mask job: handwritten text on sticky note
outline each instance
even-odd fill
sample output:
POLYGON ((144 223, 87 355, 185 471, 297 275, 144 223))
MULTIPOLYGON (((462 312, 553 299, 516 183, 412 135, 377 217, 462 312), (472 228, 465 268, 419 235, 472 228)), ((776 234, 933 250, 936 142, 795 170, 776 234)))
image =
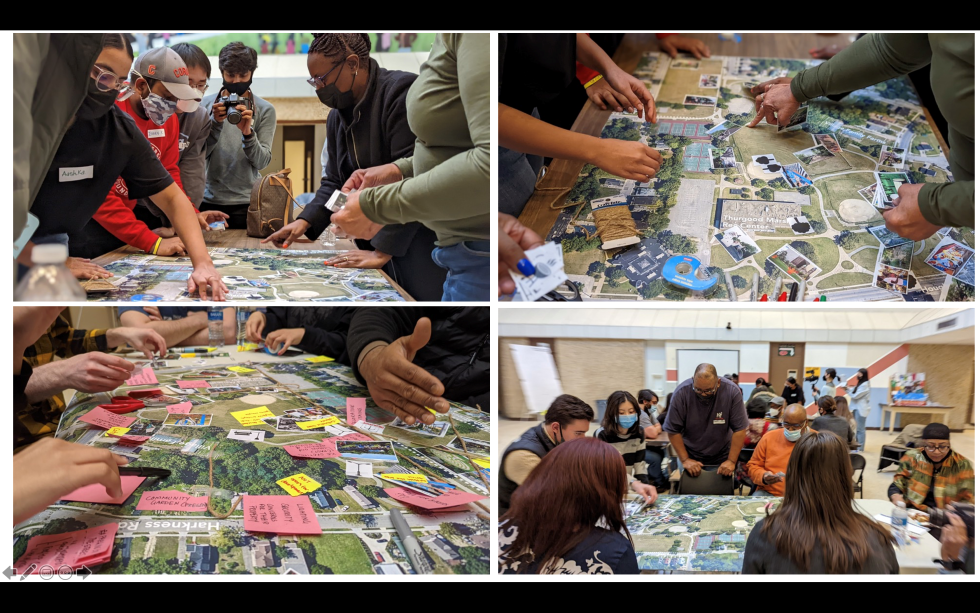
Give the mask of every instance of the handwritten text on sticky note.
POLYGON ((118 415, 101 408, 95 408, 87 413, 78 420, 107 430, 114 427, 127 427, 137 420, 135 417, 129 417, 122 415, 118 415))
POLYGON ((131 428, 119 427, 114 427, 109 429, 105 432, 105 436, 120 437, 126 434, 131 428))
POLYGON ((244 426, 249 427, 247 426, 265 425, 264 418, 275 416, 265 405, 257 408, 234 412, 230 414, 244 426))
POLYGON ((294 475, 281 479, 276 482, 292 496, 296 496, 311 492, 321 487, 321 484, 304 474, 299 473, 294 475))
POLYGON ((134 375, 124 383, 128 386, 135 386, 157 384, 158 381, 152 368, 148 367, 144 367, 140 372, 134 371, 134 375))
POLYGON ((191 412, 193 405, 190 401, 166 406, 168 414, 186 414, 191 412))
POLYGON ((153 491, 143 492, 137 505, 136 509, 142 511, 171 511, 202 512, 207 510, 208 496, 194 497, 186 493, 174 490, 166 490, 164 491, 153 491))
POLYGON ((254 496, 246 495, 243 500, 244 522, 244 529, 251 532, 268 532, 282 534, 321 534, 322 532, 308 496, 254 496))
POLYGON ((332 416, 324 418, 313 420, 295 422, 297 426, 304 430, 308 430, 323 427, 334 425, 340 423, 339 418, 332 416))
POLYGON ((346 398, 347 422, 349 424, 355 424, 366 419, 366 398, 346 398))

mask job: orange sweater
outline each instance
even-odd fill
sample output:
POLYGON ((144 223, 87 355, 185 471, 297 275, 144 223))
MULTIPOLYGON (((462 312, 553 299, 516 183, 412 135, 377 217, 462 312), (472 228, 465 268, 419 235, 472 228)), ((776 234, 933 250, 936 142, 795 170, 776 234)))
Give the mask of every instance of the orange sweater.
POLYGON ((763 484, 763 475, 767 472, 775 473, 786 472, 787 465, 795 443, 786 440, 782 427, 765 433, 757 445, 750 460, 746 465, 750 478, 760 488, 775 496, 783 497, 785 490, 785 480, 768 485, 763 484))

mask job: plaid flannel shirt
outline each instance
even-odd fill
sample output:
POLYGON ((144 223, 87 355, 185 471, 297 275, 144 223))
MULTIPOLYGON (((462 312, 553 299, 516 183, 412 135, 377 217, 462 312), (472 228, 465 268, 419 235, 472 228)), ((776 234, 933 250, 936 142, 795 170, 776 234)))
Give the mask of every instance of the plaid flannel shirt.
MULTIPOLYGON (((106 330, 78 330, 73 328, 67 316, 66 308, 47 331, 34 344, 26 350, 23 359, 34 369, 52 362, 56 356, 65 359, 87 352, 107 350, 106 330)), ((34 438, 54 433, 66 405, 63 397, 60 393, 47 399, 31 404, 17 415, 17 419, 23 424, 34 438)))
POLYGON ((930 482, 934 477, 933 492, 937 508, 944 508, 951 502, 962 502, 974 504, 974 472, 972 463, 965 457, 952 451, 942 463, 933 478, 933 464, 925 454, 924 448, 916 448, 908 451, 901 459, 893 483, 903 494, 906 501, 919 510, 926 511, 927 507, 923 503, 928 493, 930 482))

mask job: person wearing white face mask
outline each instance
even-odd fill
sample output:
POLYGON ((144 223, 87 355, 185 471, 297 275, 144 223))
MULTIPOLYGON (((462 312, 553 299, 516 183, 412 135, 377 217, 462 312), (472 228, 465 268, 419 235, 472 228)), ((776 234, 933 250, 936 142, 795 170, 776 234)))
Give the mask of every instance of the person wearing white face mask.
MULTIPOLYGON (((179 106, 189 112, 198 108, 201 95, 199 91, 189 86, 186 66, 181 58, 169 48, 157 48, 143 54, 134 60, 129 77, 129 85, 117 98, 116 105, 134 120, 139 131, 146 137, 158 158, 183 193, 183 187, 178 167, 180 130, 176 111, 179 106)), ((137 200, 130 198, 127 182, 119 177, 90 222, 80 229, 69 233, 69 250, 73 257, 94 258, 127 244, 147 253, 166 256, 186 254, 186 247, 179 237, 163 238, 136 217, 134 210, 137 200)), ((201 214, 195 210, 201 223, 205 224, 223 218, 221 213, 201 214)))
POLYGON ((786 408, 783 414, 781 429, 772 430, 763 435, 746 467, 751 479, 759 487, 752 495, 767 496, 784 496, 784 484, 786 468, 795 444, 808 431, 806 411, 800 404, 793 404, 786 408))
POLYGON ((602 430, 596 433, 596 437, 612 445, 623 456, 628 484, 631 490, 642 496, 647 504, 652 504, 658 496, 656 487, 643 482, 648 478, 647 467, 645 459, 646 449, 644 432, 639 425, 639 414, 641 410, 637 401, 628 391, 615 391, 607 399, 606 409, 602 421, 602 430))

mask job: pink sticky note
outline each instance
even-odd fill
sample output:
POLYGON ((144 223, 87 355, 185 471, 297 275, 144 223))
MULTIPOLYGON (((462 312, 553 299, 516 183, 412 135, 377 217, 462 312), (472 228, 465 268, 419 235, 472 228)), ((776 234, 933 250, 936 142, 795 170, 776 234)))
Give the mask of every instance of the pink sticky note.
POLYGON ((159 383, 152 368, 148 367, 144 367, 141 372, 137 373, 135 370, 133 376, 125 382, 127 386, 134 386, 155 384, 159 383))
POLYGON ((283 447, 291 456, 299 458, 304 458, 323 459, 340 457, 335 445, 320 443, 307 443, 305 444, 287 445, 283 447))
POLYGON ((445 509, 488 498, 489 497, 455 490, 450 491, 435 497, 425 495, 406 488, 397 487, 383 490, 391 497, 401 502, 426 509, 445 509))
POLYGON ((356 424, 361 421, 366 420, 366 398, 346 398, 347 419, 347 423, 351 425, 356 424))
POLYGON ((195 381, 182 381, 177 381, 178 388, 182 389, 203 388, 209 388, 210 386, 208 382, 203 380, 195 381))
POLYGON ((111 498, 106 492, 105 486, 98 483, 82 487, 62 497, 61 501, 67 501, 110 504, 123 504, 133 493, 137 488, 145 479, 145 477, 133 476, 120 476, 123 493, 119 498, 111 498))
POLYGON ((148 436, 124 436, 116 443, 124 446, 130 446, 134 447, 139 445, 146 441, 151 437, 148 436))
POLYGON ((208 496, 194 497, 186 493, 174 490, 167 491, 148 491, 142 493, 136 509, 142 511, 172 511, 201 512, 207 510, 208 496))
POLYGON ((193 405, 190 401, 166 406, 168 414, 178 413, 183 414, 190 413, 192 409, 193 405))
POLYGON ((16 574, 36 574, 43 566, 48 566, 56 570, 65 564, 74 569, 104 563, 110 559, 115 536, 119 527, 118 523, 111 523, 82 530, 58 534, 35 536, 30 539, 25 553, 15 563, 16 574))
POLYGON ((243 501, 244 527, 247 532, 267 532, 292 535, 301 534, 321 534, 322 531, 308 496, 253 496, 245 495, 243 501))
POLYGON ((83 415, 79 420, 107 430, 114 427, 127 427, 131 424, 136 421, 136 417, 128 417, 124 415, 119 415, 98 407, 83 415))

